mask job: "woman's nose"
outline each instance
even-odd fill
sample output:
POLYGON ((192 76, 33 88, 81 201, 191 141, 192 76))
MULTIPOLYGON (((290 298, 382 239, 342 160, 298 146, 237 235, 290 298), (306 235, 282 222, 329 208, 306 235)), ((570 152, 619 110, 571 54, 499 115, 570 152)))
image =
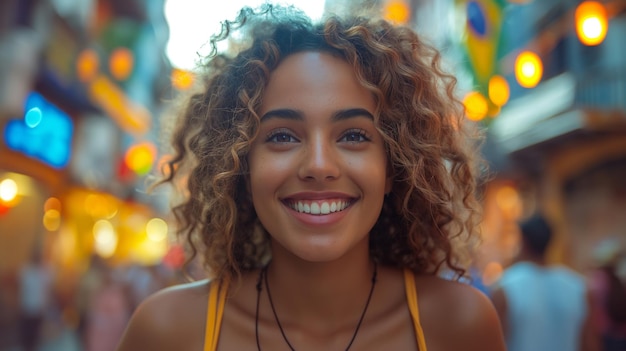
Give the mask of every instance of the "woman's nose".
POLYGON ((321 181, 335 179, 340 175, 339 159, 337 151, 333 144, 325 138, 321 136, 317 136, 309 140, 302 158, 300 162, 299 173, 300 179, 321 181))

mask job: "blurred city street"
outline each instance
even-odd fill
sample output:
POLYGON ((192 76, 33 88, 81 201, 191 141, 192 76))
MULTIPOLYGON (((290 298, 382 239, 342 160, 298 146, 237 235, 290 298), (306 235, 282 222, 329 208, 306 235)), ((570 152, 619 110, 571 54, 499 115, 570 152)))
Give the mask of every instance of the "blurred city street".
MULTIPOLYGON (((1 0, 0 15, 0 351, 114 351, 133 311, 146 297, 163 288, 188 282, 183 263, 188 256, 185 245, 177 240, 171 205, 186 195, 184 183, 177 189, 149 186, 155 177, 165 176, 172 151, 165 141, 171 132, 173 103, 196 84, 197 52, 205 53, 211 31, 219 30, 219 21, 233 18, 241 5, 258 6, 262 1, 234 1, 226 7, 213 0, 1 0)), ((467 122, 477 125, 487 136, 481 150, 486 161, 480 188, 484 208, 481 245, 472 265, 472 283, 488 295, 505 270, 516 262, 521 249, 520 221, 536 212, 543 211, 555 232, 545 257, 549 263, 565 266, 580 274, 598 295, 598 311, 605 308, 606 282, 596 274, 609 268, 626 285, 626 56, 626 0, 318 0, 286 2, 304 8, 314 20, 330 13, 347 14, 364 6, 377 8, 386 19, 421 32, 444 54, 445 68, 458 79, 457 93, 466 109, 467 122)), ((594 323, 601 334, 610 329, 604 312, 594 323)), ((204 278, 198 261, 190 265, 192 279, 204 278)), ((626 320, 615 335, 626 340, 626 320)))

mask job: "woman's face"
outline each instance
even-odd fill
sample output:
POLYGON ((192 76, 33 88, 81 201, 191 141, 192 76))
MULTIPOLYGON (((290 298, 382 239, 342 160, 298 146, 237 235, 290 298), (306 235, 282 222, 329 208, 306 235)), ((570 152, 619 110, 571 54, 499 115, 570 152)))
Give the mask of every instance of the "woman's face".
POLYGON ((381 212, 384 195, 391 187, 391 181, 387 171, 387 160, 383 140, 375 126, 373 118, 375 103, 372 95, 358 83, 351 67, 344 61, 328 54, 316 52, 304 52, 288 56, 272 73, 264 95, 260 111, 261 121, 259 134, 249 153, 250 187, 254 206, 260 220, 271 236, 274 256, 279 251, 286 251, 304 260, 318 262, 335 260, 356 248, 367 250, 368 234, 381 212))

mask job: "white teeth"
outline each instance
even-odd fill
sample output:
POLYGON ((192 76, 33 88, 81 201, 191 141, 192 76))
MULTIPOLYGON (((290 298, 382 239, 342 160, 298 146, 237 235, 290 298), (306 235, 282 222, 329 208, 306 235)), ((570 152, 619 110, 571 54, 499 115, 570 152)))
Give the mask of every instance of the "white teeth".
POLYGON ((330 206, 327 202, 323 202, 321 206, 320 211, 322 214, 326 214, 330 213, 330 206))
POLYGON ((307 213, 315 215, 323 215, 335 212, 341 211, 348 207, 349 202, 345 201, 338 201, 326 202, 328 201, 305 203, 307 202, 297 201, 296 203, 292 203, 291 207, 295 210, 301 213, 307 213))

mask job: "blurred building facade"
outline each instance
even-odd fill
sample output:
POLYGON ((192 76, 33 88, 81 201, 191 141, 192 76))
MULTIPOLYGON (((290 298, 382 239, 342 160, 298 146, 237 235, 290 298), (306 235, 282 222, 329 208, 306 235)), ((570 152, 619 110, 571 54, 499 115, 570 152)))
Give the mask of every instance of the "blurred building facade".
POLYGON ((76 273, 86 268, 90 255, 97 253, 115 260, 131 260, 143 264, 161 259, 167 249, 164 196, 146 195, 146 178, 156 166, 162 154, 156 145, 160 134, 159 118, 171 91, 169 76, 171 68, 165 56, 165 47, 169 33, 164 14, 164 0, 149 1, 135 0, 7 0, 0 4, 0 127, 2 134, 0 149, 0 276, 8 276, 23 264, 33 250, 41 250, 45 257, 76 273))
MULTIPOLYGON (((626 50, 626 1, 583 2, 583 1, 558 1, 535 1, 509 4, 503 24, 503 32, 507 39, 506 48, 500 61, 501 69, 510 86, 510 100, 488 125, 493 147, 499 150, 491 154, 506 158, 501 164, 499 180, 513 187, 524 205, 522 215, 537 210, 544 212, 555 226, 557 235, 549 254, 551 260, 569 265, 578 270, 585 270, 597 264, 593 249, 607 238, 616 238, 626 245, 626 186, 622 180, 626 175, 626 61, 622 55, 626 50), (544 68, 538 85, 524 88, 518 81, 513 61, 524 49, 536 53, 544 68), (594 30, 600 32, 605 29, 605 36, 594 44, 585 44, 575 28, 584 25, 584 9, 589 3, 601 9, 598 19, 593 18, 594 30)), ((503 236, 502 241, 512 241, 503 236)))
MULTIPOLYGON (((458 0, 445 2, 448 6, 438 18, 426 20, 426 32, 434 32, 437 45, 444 49, 458 78, 469 118, 484 127, 488 136, 482 151, 491 165, 484 192, 485 216, 483 223, 484 250, 481 264, 488 282, 512 261, 519 247, 518 220, 536 211, 544 212, 556 229, 557 234, 548 254, 549 261, 566 264, 582 272, 595 265, 594 248, 609 237, 626 244, 626 188, 621 180, 626 174, 626 61, 623 57, 626 47, 623 38, 626 28, 626 1, 604 1, 554 0, 548 1, 458 0), (604 32, 595 43, 586 43, 578 29, 591 24, 594 34, 604 32), (454 30, 436 27, 436 23, 449 24, 451 16, 463 25, 451 26, 454 30), (583 8, 600 9, 597 17, 583 8), (447 38, 435 33, 447 33, 453 36, 447 38), (585 17, 593 19, 584 24, 585 17), (528 56, 534 60, 524 61, 528 56)), ((426 14, 429 8, 447 6, 440 2, 426 1, 419 4, 426 14)))
POLYGON ((626 51, 626 0, 607 1, 554 0, 546 1, 516 0, 465 0, 435 1, 420 1, 413 9, 413 26, 442 50, 449 66, 457 77, 468 117, 485 128, 488 137, 482 150, 490 165, 484 189, 485 216, 482 225, 484 245, 479 264, 488 284, 513 260, 519 248, 518 220, 536 211, 544 212, 556 229, 557 235, 549 251, 549 260, 584 271, 597 264, 594 248, 610 237, 626 246, 626 186, 622 180, 626 175, 626 61, 623 56, 626 51), (584 25, 600 36, 595 43, 586 43, 579 31, 584 25), (523 65, 527 53, 539 61, 530 67, 523 65))

